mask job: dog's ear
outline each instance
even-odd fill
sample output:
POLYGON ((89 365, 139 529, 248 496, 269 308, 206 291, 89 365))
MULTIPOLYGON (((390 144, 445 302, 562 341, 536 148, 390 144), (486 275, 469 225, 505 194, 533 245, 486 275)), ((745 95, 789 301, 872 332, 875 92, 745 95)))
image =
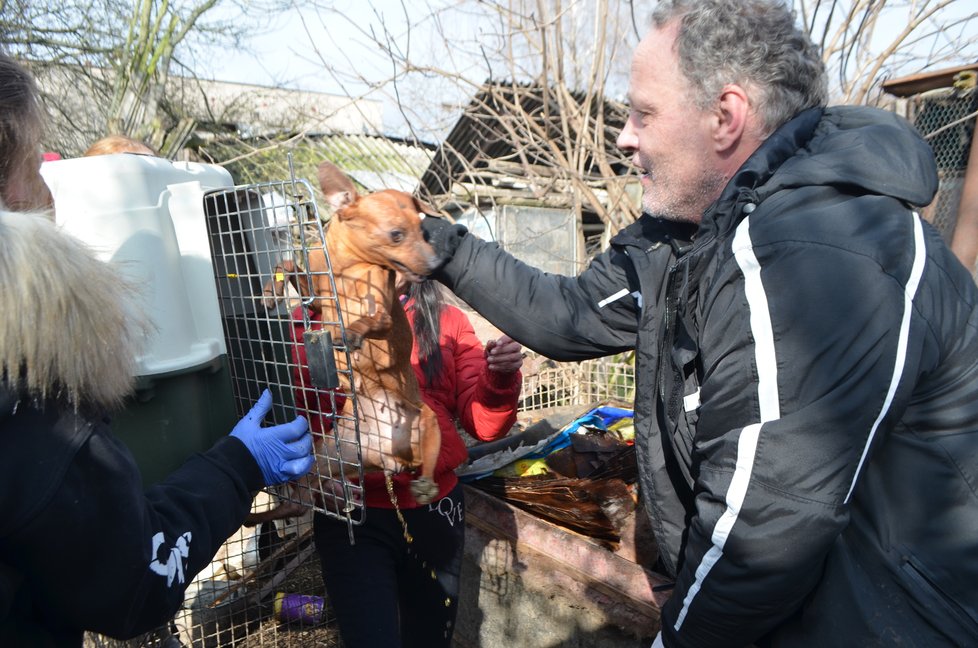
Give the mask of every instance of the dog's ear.
POLYGON ((440 212, 431 205, 430 204, 412 196, 416 208, 418 212, 428 215, 437 216, 441 216, 440 212))
POLYGON ((358 199, 359 195, 351 179, 335 165, 325 160, 318 167, 318 173, 320 186, 328 203, 334 210, 338 211, 350 205, 358 199))

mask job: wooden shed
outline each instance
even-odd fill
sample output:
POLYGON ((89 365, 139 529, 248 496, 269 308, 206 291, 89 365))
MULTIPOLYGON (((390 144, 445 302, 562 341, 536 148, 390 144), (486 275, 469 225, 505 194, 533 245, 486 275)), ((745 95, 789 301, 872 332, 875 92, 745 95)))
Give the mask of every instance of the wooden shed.
POLYGON ((533 84, 487 82, 480 88, 434 156, 420 183, 420 194, 442 208, 483 238, 496 241, 522 260, 552 272, 576 274, 591 254, 606 245, 609 236, 638 217, 640 192, 636 176, 629 176, 629 160, 614 144, 629 112, 625 105, 590 92, 573 92, 565 88, 533 84))

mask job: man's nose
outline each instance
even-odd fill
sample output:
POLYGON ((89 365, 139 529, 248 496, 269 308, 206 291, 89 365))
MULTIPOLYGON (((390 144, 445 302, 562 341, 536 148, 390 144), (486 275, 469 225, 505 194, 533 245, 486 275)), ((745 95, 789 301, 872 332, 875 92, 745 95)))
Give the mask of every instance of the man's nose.
POLYGON ((622 150, 628 152, 637 150, 637 134, 632 124, 632 116, 630 115, 618 136, 616 142, 617 147, 622 150))

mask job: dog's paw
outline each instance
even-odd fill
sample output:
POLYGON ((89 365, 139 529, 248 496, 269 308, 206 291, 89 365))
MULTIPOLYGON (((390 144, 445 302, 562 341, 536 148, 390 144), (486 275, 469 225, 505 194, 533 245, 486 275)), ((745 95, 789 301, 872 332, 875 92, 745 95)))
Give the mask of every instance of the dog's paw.
POLYGON ((348 327, 345 334, 348 351, 357 351, 363 347, 364 336, 360 334, 352 332, 348 327))
POLYGON ((390 331, 393 326, 393 319, 386 311, 382 311, 375 314, 371 317, 375 320, 374 327, 377 331, 382 332, 390 331))
POLYGON ((419 477, 410 482, 410 489, 413 496, 417 503, 423 505, 428 504, 434 500, 438 493, 438 486, 432 479, 425 477, 419 477))

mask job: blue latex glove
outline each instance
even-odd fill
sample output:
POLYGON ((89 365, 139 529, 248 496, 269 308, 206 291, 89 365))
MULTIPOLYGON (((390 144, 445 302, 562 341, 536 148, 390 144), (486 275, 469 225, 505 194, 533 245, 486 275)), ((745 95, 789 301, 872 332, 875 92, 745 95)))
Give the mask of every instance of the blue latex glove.
POLYGON ((306 420, 300 416, 288 423, 266 428, 261 426, 272 405, 272 397, 270 391, 266 389, 251 410, 236 425, 230 434, 243 442, 258 463, 266 484, 270 486, 301 477, 309 471, 314 461, 312 454, 313 444, 306 420))

